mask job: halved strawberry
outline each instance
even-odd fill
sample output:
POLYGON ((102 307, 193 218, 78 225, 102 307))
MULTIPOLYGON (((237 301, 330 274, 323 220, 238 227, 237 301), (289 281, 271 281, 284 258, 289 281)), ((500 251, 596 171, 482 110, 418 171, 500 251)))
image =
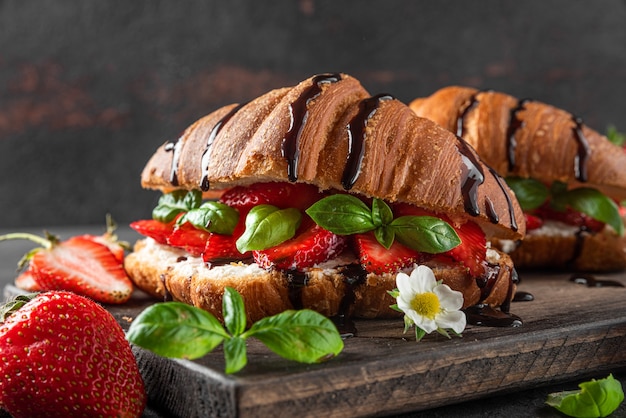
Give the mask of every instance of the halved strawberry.
POLYGON ((184 224, 176 226, 167 238, 167 244, 171 245, 171 246, 183 249, 193 256, 200 256, 203 252, 210 235, 210 232, 196 228, 188 222, 185 222, 184 224))
POLYGON ((318 187, 312 185, 301 183, 275 182, 270 182, 266 183, 258 183, 247 186, 238 186, 228 190, 221 196, 220 202, 237 209, 247 212, 253 207, 258 205, 265 204, 273 205, 282 209, 290 207, 305 210, 318 200, 323 196, 318 187))
POLYGON ((525 217, 526 225, 526 230, 528 231, 539 228, 543 225, 543 221, 540 217, 526 213, 524 213, 525 217))
POLYGON ((44 290, 41 287, 37 282, 35 277, 29 269, 27 269, 18 275, 18 276, 15 280, 15 285, 20 289, 25 290, 29 292, 39 292, 44 290))
POLYGON ((263 268, 293 269, 300 270, 328 260, 333 257, 338 256, 345 248, 347 244, 347 237, 337 235, 311 222, 298 230, 302 231, 293 238, 269 249, 258 251, 253 251, 253 257, 256 263, 263 268))
POLYGON ((594 219, 583 213, 577 211, 569 207, 567 207, 565 211, 561 212, 554 209, 548 204, 545 204, 534 211, 534 214, 544 219, 548 219, 562 222, 574 226, 583 227, 592 232, 599 232, 605 227, 605 223, 594 219))
POLYGON ((226 235, 211 233, 208 238, 202 256, 203 260, 208 263, 220 263, 237 260, 242 260, 251 257, 251 252, 247 252, 243 254, 239 252, 236 246, 236 241, 243 233, 245 229, 245 223, 241 220, 236 227, 232 235, 226 235))
POLYGON ((475 222, 467 222, 459 227, 454 227, 458 235, 461 240, 461 244, 449 251, 443 254, 451 257, 455 260, 461 262, 464 266, 468 268, 471 275, 476 277, 484 274, 484 263, 486 256, 486 239, 483 231, 475 222))
POLYGON ((86 234, 81 236, 81 237, 92 240, 108 247, 120 263, 124 261, 125 251, 130 249, 129 243, 124 241, 120 241, 115 233, 117 226, 115 222, 110 215, 107 215, 106 220, 106 230, 103 234, 99 235, 86 234))
POLYGON ((161 244, 167 244, 167 240, 174 230, 175 224, 175 220, 168 223, 164 223, 156 220, 148 219, 150 220, 141 220, 130 223, 130 227, 143 236, 149 237, 161 244))
POLYGON ((427 256, 416 251, 396 241, 395 240, 388 250, 379 243, 372 232, 361 234, 355 234, 353 237, 355 249, 359 258, 361 264, 365 270, 376 274, 391 273, 395 273, 401 269, 423 261, 427 256))
POLYGON ((29 268, 41 288, 47 290, 64 290, 71 291, 104 303, 122 303, 129 299, 133 288, 132 284, 123 267, 107 247, 91 240, 79 237, 74 237, 61 242, 53 241, 50 247, 36 251, 30 260, 29 268))

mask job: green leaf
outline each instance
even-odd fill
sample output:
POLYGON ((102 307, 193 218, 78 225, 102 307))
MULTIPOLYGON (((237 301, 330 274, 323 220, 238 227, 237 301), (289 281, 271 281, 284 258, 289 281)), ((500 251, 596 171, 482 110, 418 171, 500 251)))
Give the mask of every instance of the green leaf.
POLYGON ((259 205, 251 209, 246 218, 246 228, 244 233, 236 242, 237 249, 242 253, 252 250, 262 250, 273 247, 293 237, 300 224, 302 217, 300 210, 294 208, 280 209, 271 205, 259 205))
POLYGON ((306 363, 315 363, 325 361, 339 354, 343 348, 343 341, 334 324, 326 317, 312 310, 305 309, 296 311, 292 310, 285 311, 279 314, 259 320, 247 332, 241 338, 256 337, 277 354, 288 359, 306 363))
POLYGON ((234 337, 226 340, 224 343, 225 372, 225 373, 230 374, 240 371, 247 363, 247 352, 245 339, 240 337, 234 337))
POLYGON ((217 234, 232 235, 239 219, 239 212, 235 209, 223 203, 213 201, 209 201, 202 204, 199 208, 191 209, 183 215, 177 220, 177 224, 181 225, 188 222, 200 229, 217 234))
POLYGON ((435 254, 448 251, 459 245, 461 241, 455 230, 446 222, 436 217, 426 216, 403 216, 394 220, 389 227, 393 229, 397 238, 400 242, 408 247, 420 252, 435 254))
POLYGON ((211 314, 198 308, 179 302, 167 302, 153 305, 141 312, 132 322, 126 336, 128 341, 164 357, 196 359, 205 355, 219 345, 224 339, 229 337, 220 322, 211 314))
POLYGON ((540 206, 546 201, 549 196, 549 189, 544 184, 537 180, 531 178, 511 177, 507 177, 506 182, 514 193, 522 209, 526 211, 538 208, 540 206))
POLYGON ((320 200, 307 209, 306 212, 318 225, 327 230, 339 235, 348 235, 367 232, 376 229, 372 215, 372 210, 361 200, 351 195, 345 194, 336 194, 324 198, 320 200))
POLYGON ((375 237, 377 240, 384 248, 389 249, 393 243, 395 237, 395 233, 394 228, 386 227, 387 226, 382 226, 377 228, 374 232, 375 237))
POLYGON ((202 201, 202 193, 198 190, 189 191, 183 190, 177 190, 173 192, 164 194, 160 198, 156 207, 154 208, 152 213, 153 219, 166 223, 171 221, 180 213, 188 211, 199 207, 202 201))
POLYGON ((610 374, 607 378, 598 380, 593 379, 590 381, 579 384, 580 390, 567 391, 549 394, 545 403, 555 408, 566 415, 574 417, 606 417, 615 411, 624 400, 624 394, 621 383, 610 374))
POLYGON ((617 130, 615 126, 611 125, 607 127, 607 138, 613 143, 619 146, 622 146, 626 145, 626 134, 622 133, 617 130))
POLYGON ((576 188, 554 195, 551 204, 558 210, 565 210, 566 206, 571 206, 575 210, 583 213, 598 221, 603 222, 609 225, 621 236, 624 232, 624 225, 620 215, 618 205, 611 199, 596 189, 590 188, 576 188))
POLYGON ((17 295, 11 300, 0 306, 0 325, 11 315, 16 312, 33 299, 39 294, 37 293, 29 293, 27 294, 17 295))
POLYGON ((228 330, 233 336, 237 336, 243 333, 246 327, 246 313, 243 299, 239 293, 234 289, 230 287, 225 287, 223 297, 223 313, 224 321, 228 330))
POLYGON ((383 200, 374 197, 372 204, 372 221, 375 226, 378 227, 384 226, 390 224, 393 220, 393 213, 391 209, 383 200))

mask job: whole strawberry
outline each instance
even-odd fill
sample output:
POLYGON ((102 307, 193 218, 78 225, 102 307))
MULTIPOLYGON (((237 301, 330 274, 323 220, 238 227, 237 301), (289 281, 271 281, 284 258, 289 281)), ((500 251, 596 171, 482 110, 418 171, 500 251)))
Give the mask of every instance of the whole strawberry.
POLYGON ((143 382, 135 359, 122 329, 111 314, 95 302, 70 292, 53 291, 35 295, 19 296, 0 310, 0 401, 0 406, 14 417, 140 417, 145 407, 146 397, 143 382))

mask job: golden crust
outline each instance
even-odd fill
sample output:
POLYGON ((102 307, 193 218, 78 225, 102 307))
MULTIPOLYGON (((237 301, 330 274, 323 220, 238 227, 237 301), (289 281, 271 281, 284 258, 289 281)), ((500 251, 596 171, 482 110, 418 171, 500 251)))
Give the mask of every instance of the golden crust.
POLYGON ((526 230, 522 212, 505 183, 477 158, 473 149, 449 132, 428 120, 415 116, 407 106, 390 97, 372 98, 356 79, 344 74, 313 76, 294 87, 274 90, 240 107, 232 105, 217 110, 191 125, 178 140, 161 145, 142 172, 142 187, 169 191, 176 188, 195 189, 204 187, 205 191, 222 190, 233 186, 268 181, 295 181, 313 184, 324 190, 329 189, 344 190, 346 183, 344 175, 351 172, 356 178, 348 191, 366 196, 374 196, 392 202, 405 202, 439 213, 444 213, 455 222, 462 223, 469 218, 480 225, 488 236, 516 239, 522 238, 526 230), (362 160, 351 169, 347 167, 349 144, 363 144, 362 160), (483 177, 474 191, 470 190, 473 178, 483 177), (360 124, 366 123, 363 132, 349 130, 360 124), (306 113, 297 112, 304 102, 306 113))
MULTIPOLYGON (((286 272, 262 270, 254 265, 236 264, 210 269, 204 265, 200 259, 187 256, 182 250, 158 244, 149 239, 137 241, 133 252, 125 258, 125 268, 137 287, 157 298, 169 298, 203 308, 222 320, 222 296, 226 286, 236 289, 244 300, 248 317, 248 324, 267 316, 291 309, 310 308, 330 317, 342 314, 356 318, 390 318, 402 315, 388 307, 395 302, 387 292, 395 288, 395 274, 378 275, 370 273, 358 280, 345 267, 309 269, 303 278, 290 278, 286 272)), ((491 260, 490 269, 493 273, 492 282, 482 289, 478 286, 476 279, 472 278, 460 267, 454 268, 444 264, 430 263, 437 278, 464 295, 464 308, 479 303, 486 303, 496 307, 508 303, 515 291, 515 275, 512 261, 507 255, 498 252, 491 260)))

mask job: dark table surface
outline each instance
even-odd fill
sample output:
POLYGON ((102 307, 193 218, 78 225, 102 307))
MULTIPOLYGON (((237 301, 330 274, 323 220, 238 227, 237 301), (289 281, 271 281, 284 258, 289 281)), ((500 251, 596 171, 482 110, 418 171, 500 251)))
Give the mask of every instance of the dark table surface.
MULTIPOLYGON (((548 394, 564 390, 574 390, 582 380, 574 380, 557 385, 542 386, 527 390, 504 394, 418 412, 400 415, 405 418, 440 417, 531 417, 555 418, 564 416, 544 403, 548 394)), ((24 253, 34 246, 28 241, 19 240, 0 243, 0 287, 10 284, 15 276, 17 262, 24 253)), ((50 228, 48 232, 58 235, 63 239, 78 234, 103 232, 104 227, 78 226, 50 228)), ((133 242, 138 236, 132 231, 126 227, 120 227, 118 234, 121 239, 133 242)), ((167 417, 149 407, 144 413, 144 417, 167 417)), ((626 406, 624 402, 611 417, 626 417, 626 406)), ((622 382, 626 382, 626 370, 616 370, 613 375, 622 382)), ((19 232, 30 232, 38 234, 43 233, 44 228, 28 228, 19 232)), ((0 229, 0 234, 11 232, 18 232, 0 229)), ((0 410, 0 418, 7 415, 0 410)), ((606 376, 599 374, 598 379, 606 376)))

